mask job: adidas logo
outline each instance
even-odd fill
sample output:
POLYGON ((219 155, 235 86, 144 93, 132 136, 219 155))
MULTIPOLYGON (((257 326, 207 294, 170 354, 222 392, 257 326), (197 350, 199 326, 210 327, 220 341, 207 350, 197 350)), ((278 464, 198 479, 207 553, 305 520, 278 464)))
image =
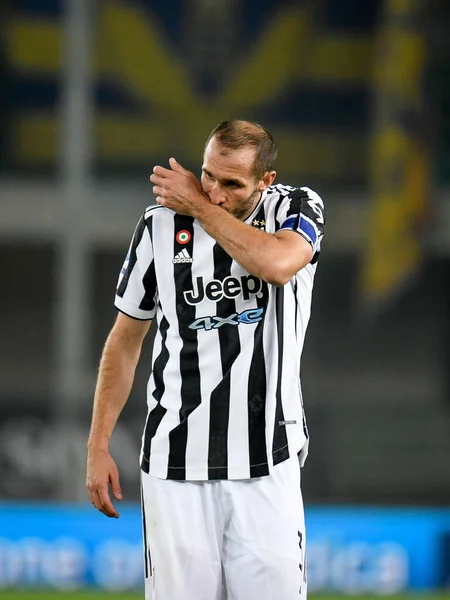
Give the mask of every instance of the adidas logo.
POLYGON ((172 262, 175 264, 182 263, 192 263, 193 261, 188 252, 186 249, 184 249, 181 251, 174 257, 172 262))

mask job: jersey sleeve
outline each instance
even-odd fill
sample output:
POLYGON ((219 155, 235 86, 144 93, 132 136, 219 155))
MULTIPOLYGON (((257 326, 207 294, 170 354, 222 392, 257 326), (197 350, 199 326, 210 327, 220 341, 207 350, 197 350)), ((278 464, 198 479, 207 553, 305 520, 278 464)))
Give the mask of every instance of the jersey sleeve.
POLYGON ((294 231, 303 237, 310 243, 313 250, 313 256, 311 263, 317 262, 320 252, 325 223, 325 213, 323 201, 317 193, 306 187, 294 188, 286 195, 278 209, 276 217, 279 225, 279 230, 290 230, 294 231))
POLYGON ((158 295, 157 290, 151 232, 152 223, 143 216, 137 225, 126 257, 119 275, 115 299, 115 305, 117 309, 131 317, 142 320, 150 320, 155 316, 158 295))

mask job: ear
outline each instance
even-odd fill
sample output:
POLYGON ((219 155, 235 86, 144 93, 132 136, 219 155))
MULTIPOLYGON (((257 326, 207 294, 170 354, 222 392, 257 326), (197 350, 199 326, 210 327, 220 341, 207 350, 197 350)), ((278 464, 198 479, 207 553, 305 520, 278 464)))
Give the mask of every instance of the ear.
POLYGON ((267 189, 274 182, 276 175, 276 171, 267 171, 263 177, 260 181, 259 187, 259 191, 263 191, 267 189))

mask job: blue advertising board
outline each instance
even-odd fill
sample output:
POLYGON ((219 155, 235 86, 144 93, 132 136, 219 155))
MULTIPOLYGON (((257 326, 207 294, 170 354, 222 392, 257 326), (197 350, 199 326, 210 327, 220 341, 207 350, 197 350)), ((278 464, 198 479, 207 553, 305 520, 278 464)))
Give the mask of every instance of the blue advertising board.
MULTIPOLYGON (((407 590, 425 590, 437 588, 449 580, 445 565, 450 531, 450 510, 431 510, 360 508, 345 507, 337 508, 314 507, 306 510, 307 532, 307 555, 309 590, 313 592, 335 591, 347 594, 369 593, 392 594, 407 590)), ((120 519, 108 519, 90 506, 23 504, 0 503, 0 589, 19 586, 46 587, 67 590, 93 586, 112 591, 135 589, 143 586, 143 565, 141 549, 141 518, 139 506, 122 504, 120 519)))

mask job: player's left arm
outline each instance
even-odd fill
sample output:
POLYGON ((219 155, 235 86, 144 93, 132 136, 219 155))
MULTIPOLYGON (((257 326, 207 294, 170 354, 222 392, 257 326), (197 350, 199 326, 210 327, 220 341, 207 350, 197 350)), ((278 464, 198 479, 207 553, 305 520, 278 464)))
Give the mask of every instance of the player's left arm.
MULTIPOLYGON (((303 200, 309 196, 303 191, 293 189, 292 193, 284 199, 276 215, 280 228, 276 233, 271 234, 253 227, 229 214, 220 207, 211 203, 208 197, 204 194, 196 177, 171 158, 170 163, 173 170, 160 169, 165 176, 158 175, 149 179, 156 184, 163 178, 166 196, 157 198, 158 202, 180 213, 193 216, 218 243, 231 256, 250 273, 267 282, 276 285, 284 285, 299 271, 314 259, 317 252, 319 229, 316 224, 317 235, 312 237, 303 231, 306 220, 302 218, 303 200)), ((309 191, 317 197, 310 200, 319 204, 320 214, 315 216, 323 220, 323 203, 318 195, 309 191)), ((156 191, 163 189, 157 186, 156 191)), ((310 216, 304 216, 310 221, 310 216)))
POLYGON ((197 217, 204 227, 232 257, 251 273, 269 283, 277 285, 284 285, 297 273, 308 264, 318 260, 325 222, 325 217, 323 201, 317 193, 306 188, 294 188, 282 201, 275 216, 279 229, 276 233, 270 234, 251 226, 235 218, 228 213, 218 216, 208 207, 197 217))
POLYGON ((209 207, 196 217, 205 229, 231 257, 232 256, 245 270, 268 283, 281 286, 285 284, 299 271, 312 261, 313 255, 313 249, 307 240, 291 230, 281 230, 275 233, 271 234, 251 226, 237 219, 216 206, 211 205, 212 211, 209 207))

